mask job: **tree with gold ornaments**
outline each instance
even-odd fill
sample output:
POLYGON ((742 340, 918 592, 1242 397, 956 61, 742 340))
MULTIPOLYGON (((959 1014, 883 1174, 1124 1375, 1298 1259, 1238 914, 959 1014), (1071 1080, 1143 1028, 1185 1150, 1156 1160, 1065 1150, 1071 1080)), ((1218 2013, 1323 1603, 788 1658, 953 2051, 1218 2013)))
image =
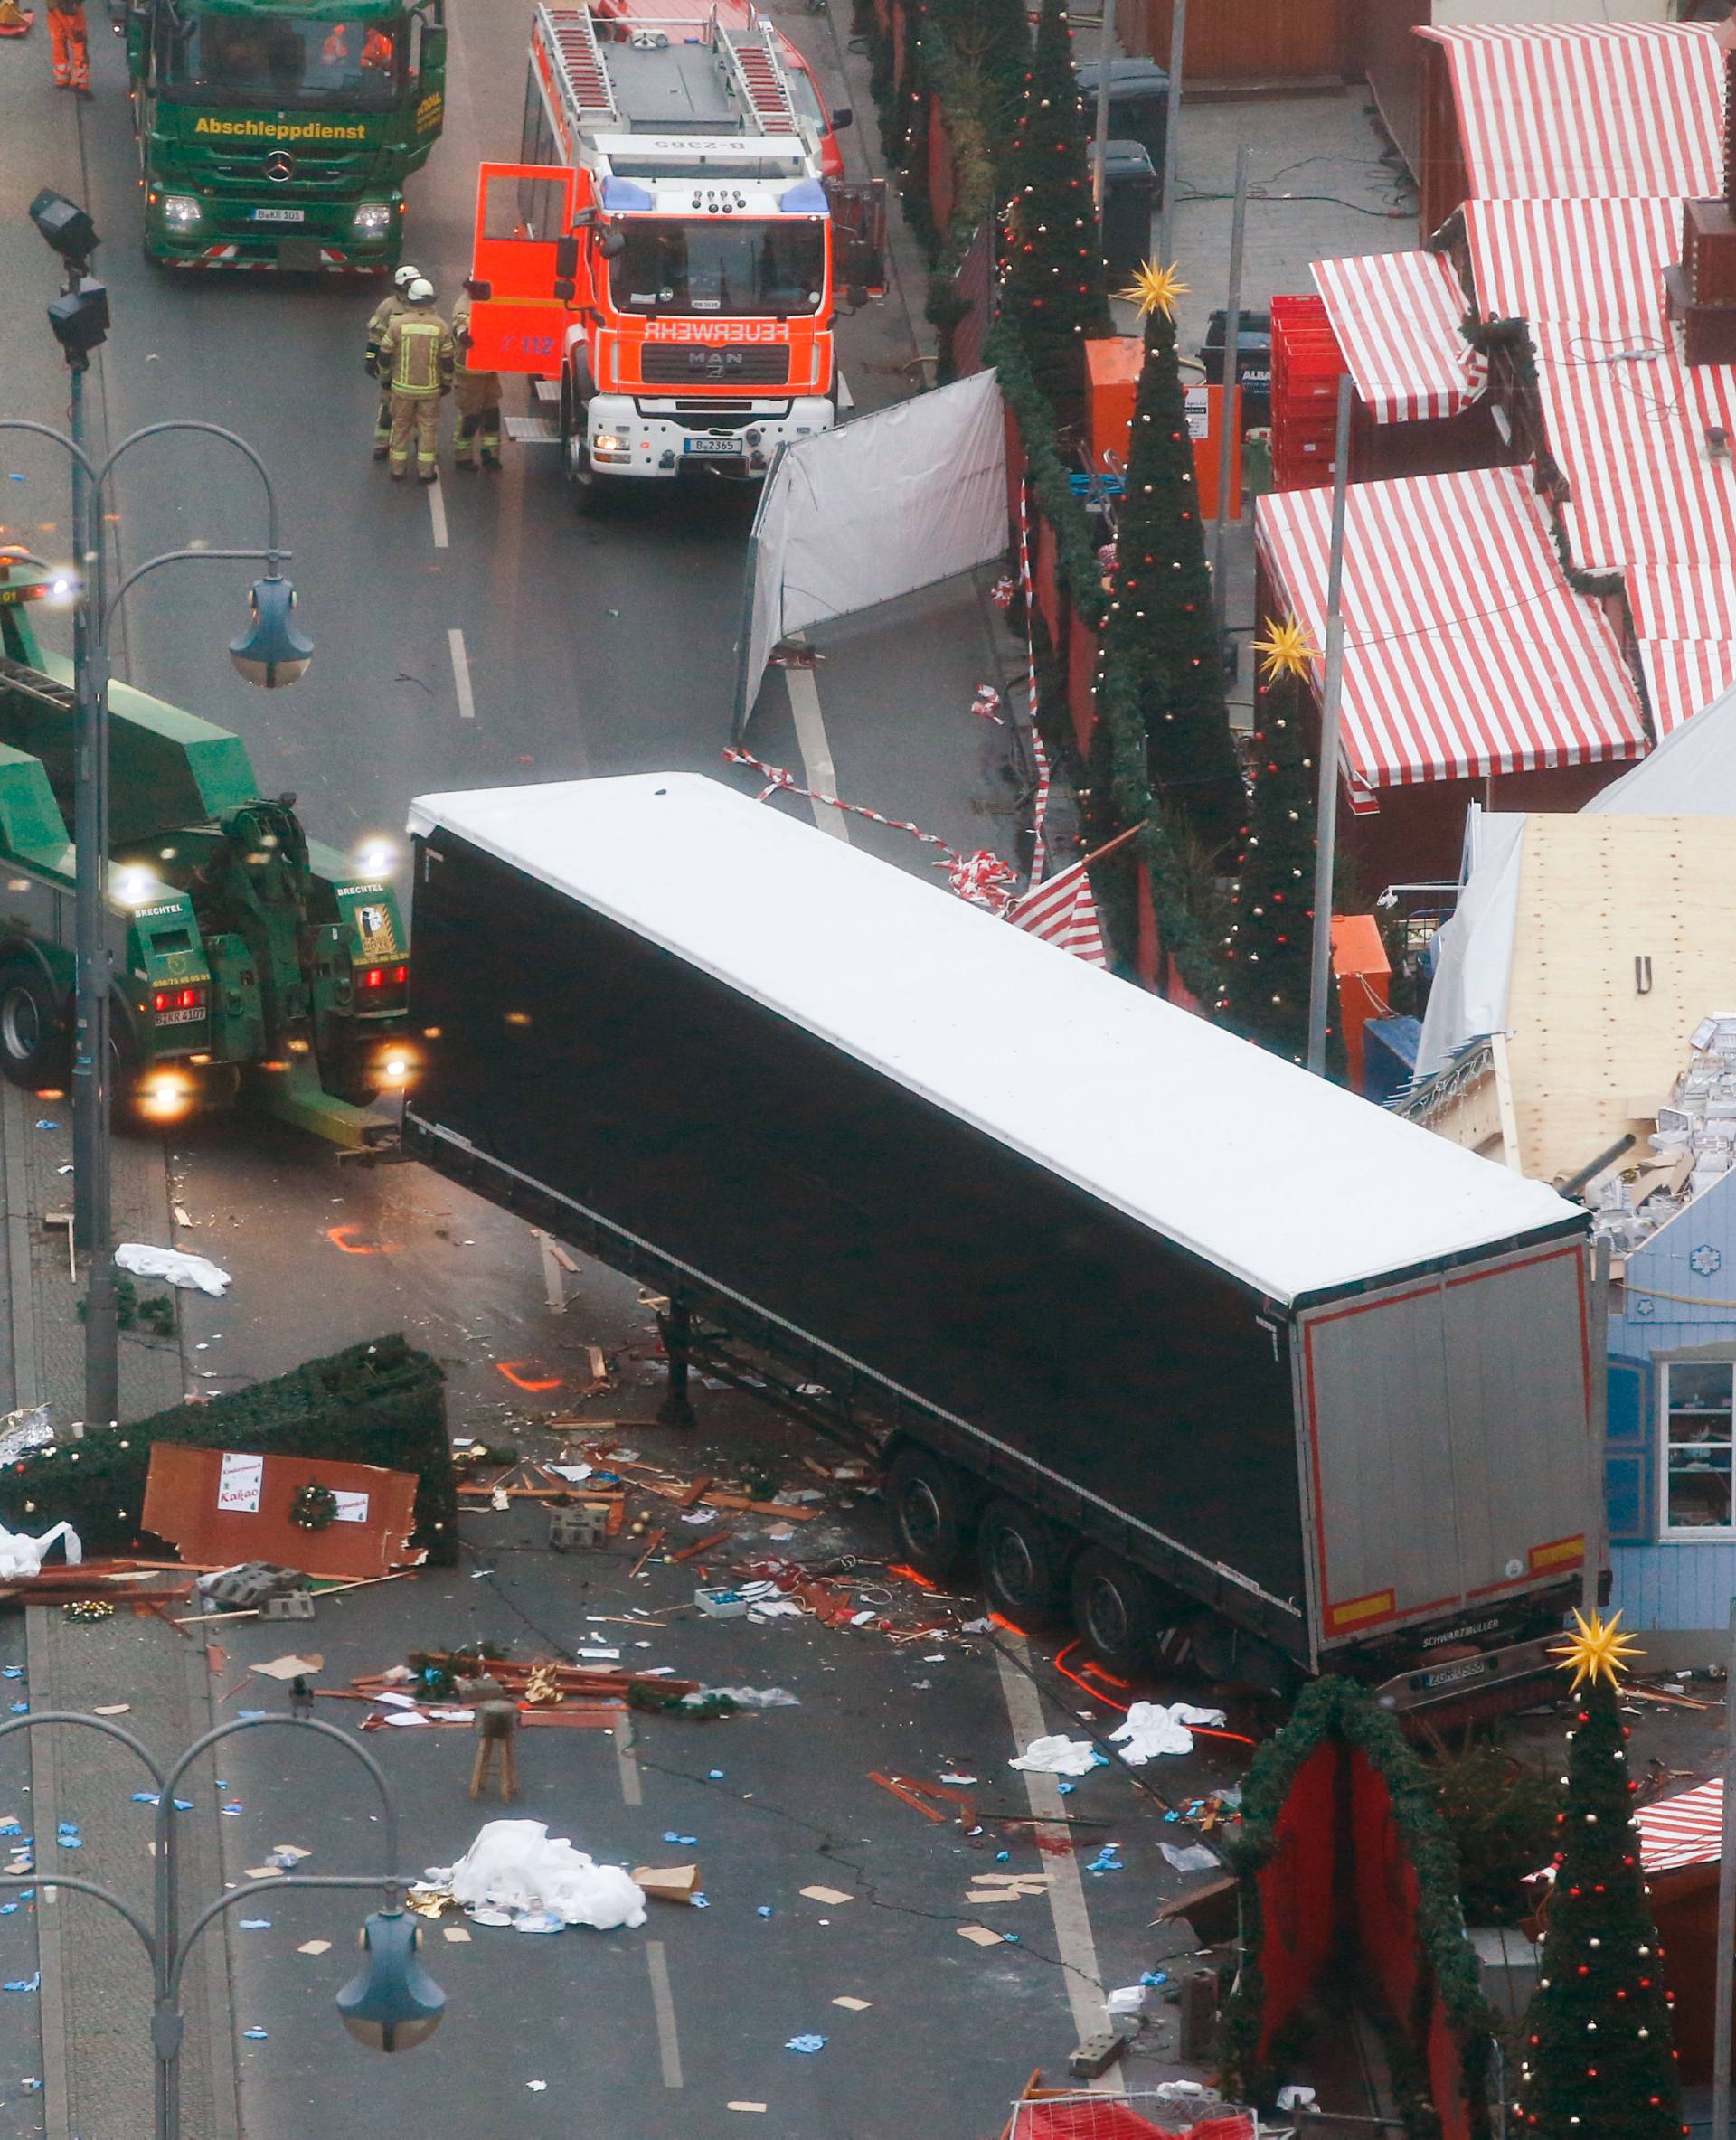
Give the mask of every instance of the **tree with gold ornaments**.
POLYGON ((1218 624, 1215 617, 1176 343, 1175 308, 1186 288, 1175 269, 1147 263, 1124 296, 1137 302, 1145 317, 1145 354, 1133 416, 1125 490, 1117 520, 1117 560, 1099 655, 1098 700, 1102 717, 1119 729, 1134 725, 1145 735, 1149 783, 1160 804, 1215 855, 1232 838, 1244 817, 1245 797, 1229 724, 1218 624))
POLYGON ((1085 340, 1112 335, 1087 152, 1090 124, 1077 80, 1064 0, 1044 0, 1020 109, 1002 166, 1011 184, 1005 215, 1005 267, 1001 309, 1020 337, 1035 377, 1063 420, 1071 420, 1083 405, 1085 340))
POLYGON ((1617 1686, 1638 1648, 1619 1628, 1620 1612, 1604 1617, 1576 1613, 1577 1631, 1557 1652, 1579 1697, 1569 1740, 1566 1810, 1558 1815, 1559 1843, 1539 1961, 1539 1986, 1526 2015, 1513 2129, 1525 2140, 1675 2140, 1685 2131, 1663 1963, 1640 1862, 1640 1838, 1631 1805, 1637 1785, 1629 1773, 1617 1686))
MULTIPOLYGON (((1307 1061, 1318 781, 1307 717, 1307 681, 1316 653, 1305 628, 1292 617, 1272 622, 1254 647, 1258 664, 1253 753, 1253 787, 1231 869, 1235 888, 1230 929, 1223 947, 1221 993, 1215 1008, 1221 1018, 1244 1036, 1299 1064, 1307 1061)), ((1328 1006, 1328 1075, 1343 1054, 1336 1001, 1328 1006)))

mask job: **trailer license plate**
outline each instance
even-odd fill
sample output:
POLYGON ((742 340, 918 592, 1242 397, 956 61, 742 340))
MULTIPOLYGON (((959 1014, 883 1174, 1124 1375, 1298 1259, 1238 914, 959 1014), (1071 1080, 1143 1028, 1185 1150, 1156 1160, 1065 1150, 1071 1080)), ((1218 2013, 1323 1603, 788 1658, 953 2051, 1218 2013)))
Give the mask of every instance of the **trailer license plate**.
POLYGON ((285 224, 299 224, 305 222, 305 210, 299 208, 256 207, 251 213, 255 222, 285 224))
POLYGON ((176 1009, 156 1013, 156 1023, 163 1026, 184 1024, 200 1022, 206 1015, 202 1006, 185 1009, 176 1009))
POLYGON ((720 457, 741 457, 742 450, 741 440, 731 438, 688 438, 684 443, 684 451, 689 454, 720 457))

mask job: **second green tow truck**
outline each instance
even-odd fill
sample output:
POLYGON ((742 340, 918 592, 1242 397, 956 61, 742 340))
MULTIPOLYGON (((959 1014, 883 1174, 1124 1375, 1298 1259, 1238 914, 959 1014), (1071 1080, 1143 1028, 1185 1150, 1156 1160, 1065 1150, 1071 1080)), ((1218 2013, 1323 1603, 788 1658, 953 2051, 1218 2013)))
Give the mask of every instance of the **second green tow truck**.
MULTIPOLYGON (((414 1072, 404 1033, 409 947, 392 885, 307 837, 290 798, 263 797, 241 738, 118 683, 109 685, 112 784, 109 896, 115 1102, 162 1121, 212 1105, 250 1104, 354 1150, 385 1146, 396 1127, 375 1099, 401 1092, 414 1072)), ((71 1063, 75 857, 71 843, 73 705, 70 664, 40 651, 23 603, 42 592, 0 553, 0 1074, 33 1091, 64 1089, 71 1063)))

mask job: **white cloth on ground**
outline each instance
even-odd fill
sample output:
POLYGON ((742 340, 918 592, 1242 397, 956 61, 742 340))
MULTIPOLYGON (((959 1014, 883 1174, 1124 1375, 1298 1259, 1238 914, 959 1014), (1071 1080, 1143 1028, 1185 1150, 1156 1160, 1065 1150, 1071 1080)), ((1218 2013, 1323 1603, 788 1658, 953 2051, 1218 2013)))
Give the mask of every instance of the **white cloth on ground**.
POLYGON ((215 1297, 222 1297, 231 1282, 230 1274, 203 1257, 147 1244, 124 1242, 116 1248, 113 1258, 118 1268, 136 1276, 158 1278, 178 1287, 195 1288, 215 1297))
POLYGON ((1020 1770, 1067 1777, 1083 1776, 1098 1764, 1096 1754, 1089 1740, 1071 1740, 1058 1733, 1039 1738, 1031 1742, 1023 1754, 1011 1759, 1009 1765, 1020 1770))
POLYGON ((1109 1734, 1120 1747, 1122 1760, 1136 1767, 1158 1755, 1184 1754, 1192 1750, 1194 1739, 1187 1726, 1223 1727, 1226 1714, 1220 1709, 1197 1707, 1182 1702, 1168 1706, 1145 1702, 1133 1702, 1123 1723, 1109 1734))
POLYGON ((646 1920, 645 1894, 619 1867, 599 1865, 565 1839, 551 1839, 545 1824, 529 1820, 499 1820, 485 1824, 462 1860, 448 1869, 429 1869, 429 1881, 449 1888, 458 1902, 524 1915, 553 1915, 569 1926, 581 1925, 600 1930, 643 1926, 646 1920))

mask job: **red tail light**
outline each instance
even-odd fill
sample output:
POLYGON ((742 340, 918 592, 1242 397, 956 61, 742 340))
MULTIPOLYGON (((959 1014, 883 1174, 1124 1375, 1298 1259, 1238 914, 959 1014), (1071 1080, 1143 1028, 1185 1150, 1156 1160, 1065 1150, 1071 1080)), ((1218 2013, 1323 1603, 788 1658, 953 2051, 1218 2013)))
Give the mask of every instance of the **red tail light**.
POLYGON ((179 1013, 184 1017, 190 1014, 203 1014, 206 1006, 207 990, 202 985, 155 990, 152 1000, 153 1013, 158 1015, 179 1013))
POLYGON ((402 963, 394 965, 360 966, 355 969, 355 985, 358 992, 374 1002, 401 998, 407 983, 408 966, 402 963))

